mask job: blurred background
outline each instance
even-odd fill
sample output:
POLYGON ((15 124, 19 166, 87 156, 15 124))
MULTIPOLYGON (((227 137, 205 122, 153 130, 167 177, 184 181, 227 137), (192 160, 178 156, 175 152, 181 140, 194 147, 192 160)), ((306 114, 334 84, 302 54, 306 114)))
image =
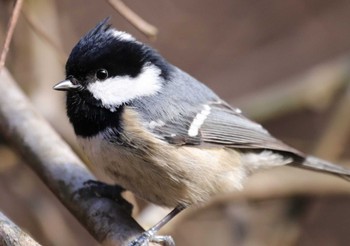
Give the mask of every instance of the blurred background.
MULTIPOLYGON (((131 25, 105 1, 79 0, 27 0, 24 4, 7 60, 7 67, 36 107, 71 145, 76 148, 75 140, 66 116, 63 95, 52 90, 53 85, 64 78, 64 67, 66 58, 78 39, 105 17, 111 16, 113 27, 126 31, 157 49, 168 60, 206 84, 232 105, 240 107, 246 115, 260 122, 274 135, 298 149, 341 164, 350 166, 350 93, 349 89, 350 47, 350 0, 266 0, 262 1, 232 0, 211 1, 207 0, 147 0, 143 1, 129 0, 124 1, 131 9, 158 29, 157 38, 149 39, 131 25)), ((163 232, 172 234, 179 245, 348 245, 350 238, 350 185, 341 179, 325 175, 284 167, 259 173, 248 179, 245 191, 226 197, 219 197, 206 206, 193 208, 186 212, 168 225, 163 232)), ((90 236, 58 201, 27 166, 4 142, 0 139, 0 210, 43 245, 99 245, 96 241, 90 236)), ((136 202, 135 216, 146 229, 163 216, 168 210, 150 206, 141 201, 136 202)), ((3 43, 8 21, 14 1, 0 0, 0 43, 3 43)), ((129 200, 135 201, 128 193, 129 200)))

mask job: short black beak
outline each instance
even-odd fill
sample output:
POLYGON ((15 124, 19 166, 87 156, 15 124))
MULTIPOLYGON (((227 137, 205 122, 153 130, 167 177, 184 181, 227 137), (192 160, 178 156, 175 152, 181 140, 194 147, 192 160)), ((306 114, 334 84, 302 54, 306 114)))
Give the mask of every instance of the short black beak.
POLYGON ((70 80, 66 80, 62 81, 56 84, 53 88, 53 89, 61 91, 68 91, 77 89, 81 86, 77 85, 74 85, 70 80))

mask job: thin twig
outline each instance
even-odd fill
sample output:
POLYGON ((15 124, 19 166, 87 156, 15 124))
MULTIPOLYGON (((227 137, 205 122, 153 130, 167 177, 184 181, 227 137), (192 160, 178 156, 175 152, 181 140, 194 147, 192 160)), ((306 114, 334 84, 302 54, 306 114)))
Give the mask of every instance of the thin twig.
POLYGON ((1 54, 0 61, 0 71, 1 71, 5 64, 6 59, 9 49, 12 38, 16 24, 19 17, 20 11, 22 6, 23 0, 16 0, 16 2, 13 10, 12 13, 8 27, 5 40, 1 54))
POLYGON ((149 38, 155 38, 158 32, 157 28, 144 20, 134 12, 120 0, 107 0, 108 3, 130 23, 145 35, 149 38))
POLYGON ((22 230, 8 218, 2 213, 0 211, 0 245, 13 246, 40 246, 40 244, 38 243, 22 230))

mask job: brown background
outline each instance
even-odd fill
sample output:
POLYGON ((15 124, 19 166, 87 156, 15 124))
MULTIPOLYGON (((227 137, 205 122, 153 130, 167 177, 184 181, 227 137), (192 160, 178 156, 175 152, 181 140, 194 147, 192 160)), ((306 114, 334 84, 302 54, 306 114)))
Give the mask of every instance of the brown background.
MULTIPOLYGON (((128 32, 159 50, 168 60, 208 85, 230 103, 239 105, 252 95, 262 93, 276 87, 287 87, 296 82, 300 76, 320 66, 347 56, 350 49, 350 1, 342 0, 327 1, 323 0, 267 0, 263 1, 225 0, 218 1, 200 0, 147 0, 143 1, 129 0, 124 2, 141 16, 159 29, 156 41, 150 41, 120 16, 104 1, 78 0, 74 1, 32 0, 27 2, 25 9, 42 29, 68 54, 78 39, 99 21, 111 15, 113 25, 117 28, 128 32)), ((229 202, 208 208, 187 217, 181 225, 169 228, 179 245, 348 245, 350 222, 350 199, 347 195, 329 196, 322 197, 306 196, 251 202, 229 202)), ((86 233, 41 183, 34 174, 3 145, 0 150, 0 209, 43 245, 96 245, 95 241, 86 233)), ((23 17, 19 20, 7 66, 38 108, 68 141, 74 144, 71 130, 64 112, 63 98, 51 89, 52 85, 64 77, 64 65, 59 59, 56 51, 36 34, 23 17)), ((341 96, 341 90, 328 106, 320 110, 302 109, 265 119, 263 123, 274 135, 302 150, 312 152, 325 130, 341 96)), ((5 30, 12 1, 0 1, 1 35, 5 30)), ((337 160, 349 163, 349 148, 342 146, 344 150, 337 160)), ((295 180, 297 186, 299 175, 308 178, 311 174, 305 171, 296 173, 295 180)), ((271 172, 268 179, 275 179, 279 172, 271 172)), ((315 86, 324 86, 321 82, 315 86)), ((282 171, 289 172, 290 168, 282 171)))

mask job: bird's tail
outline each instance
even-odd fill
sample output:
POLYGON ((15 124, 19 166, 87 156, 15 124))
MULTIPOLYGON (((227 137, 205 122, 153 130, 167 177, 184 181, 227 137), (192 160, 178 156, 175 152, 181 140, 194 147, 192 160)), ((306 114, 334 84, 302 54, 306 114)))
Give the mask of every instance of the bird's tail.
POLYGON ((304 159, 305 160, 300 164, 294 165, 296 166, 307 169, 316 171, 335 175, 343 178, 347 180, 348 181, 350 181, 350 169, 343 167, 321 159, 319 159, 313 156, 309 156, 304 159))

